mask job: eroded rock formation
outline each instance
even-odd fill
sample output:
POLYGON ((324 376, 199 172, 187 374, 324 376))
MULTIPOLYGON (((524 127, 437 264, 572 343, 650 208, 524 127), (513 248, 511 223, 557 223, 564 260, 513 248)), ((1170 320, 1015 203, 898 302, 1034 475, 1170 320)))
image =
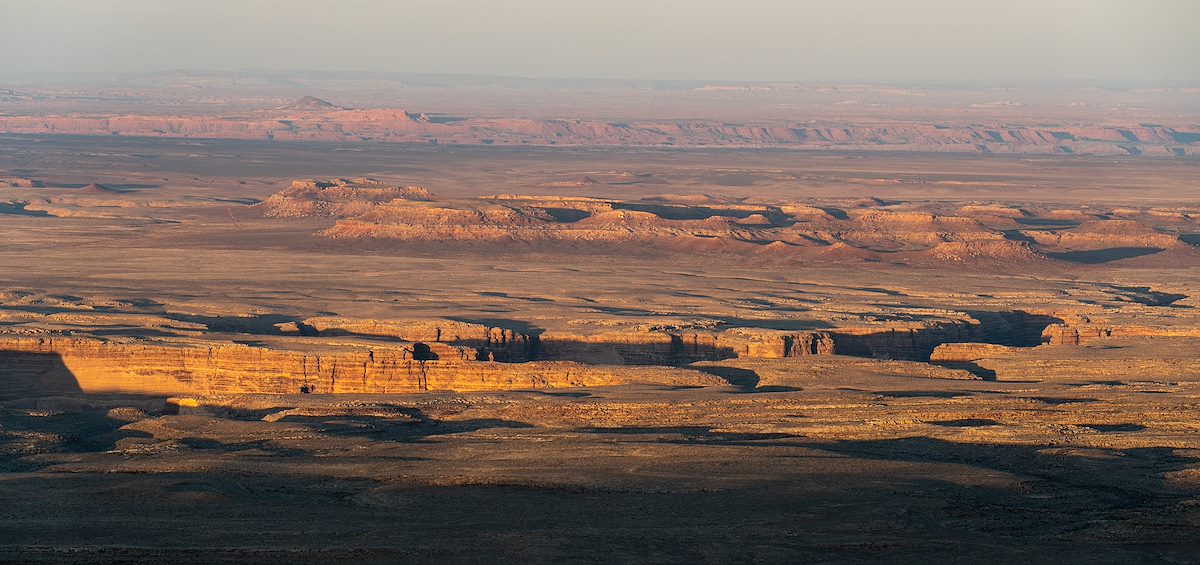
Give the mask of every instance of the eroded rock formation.
POLYGON ((538 358, 573 360, 595 363, 609 363, 639 365, 679 365, 693 362, 734 358, 779 358, 834 353, 834 343, 828 332, 793 332, 744 328, 736 328, 723 331, 649 330, 642 328, 631 328, 591 335, 583 335, 566 332, 546 332, 538 341, 538 358))
POLYGON ((601 198, 503 195, 474 199, 437 199, 424 188, 390 186, 372 179, 337 179, 330 181, 297 181, 259 206, 270 217, 329 217, 335 222, 319 235, 337 239, 367 238, 417 244, 431 248, 458 244, 491 245, 503 250, 517 243, 537 249, 578 248, 593 252, 631 249, 690 254, 725 254, 760 261, 884 262, 906 264, 1034 264, 1058 261, 1093 264, 1150 256, 1159 261, 1200 261, 1200 251, 1180 238, 1196 230, 1200 208, 1067 210, 1051 207, 1018 207, 993 203, 959 205, 926 203, 823 203, 783 202, 759 203, 730 199, 681 202, 667 197, 627 200, 601 198))
POLYGON ((1049 325, 1043 333, 1043 341, 1049 345, 1083 345, 1108 338, 1155 337, 1200 337, 1200 328, 1189 326, 1170 326, 1158 325, 1154 326, 1128 323, 1114 323, 1103 320, 1094 320, 1086 316, 1079 316, 1068 322, 1049 325))
POLYGON ((930 361, 934 363, 967 363, 986 358, 997 357, 1012 354, 1020 351, 1024 348, 986 343, 944 343, 937 346, 931 354, 930 361))
POLYGON ((384 320, 329 317, 315 317, 304 320, 302 326, 295 330, 300 334, 307 328, 321 335, 334 336, 341 334, 388 337, 407 342, 418 342, 427 344, 439 355, 454 359, 512 362, 528 361, 535 358, 539 340, 537 335, 481 324, 449 320, 384 320))

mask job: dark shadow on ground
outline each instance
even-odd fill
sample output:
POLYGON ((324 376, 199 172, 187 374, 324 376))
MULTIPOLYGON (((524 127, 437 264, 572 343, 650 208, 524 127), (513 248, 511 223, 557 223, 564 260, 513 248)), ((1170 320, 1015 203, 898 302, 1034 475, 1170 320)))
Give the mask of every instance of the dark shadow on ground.
MULTIPOLYGON (((722 317, 722 328, 762 328, 775 330, 796 331, 827 329, 835 327, 828 322, 823 320, 810 320, 798 319, 794 320, 782 319, 758 319, 734 317, 722 317)), ((809 309, 781 308, 771 307, 772 312, 806 311, 809 309)))
POLYGON ((392 407, 399 414, 403 414, 406 418, 383 418, 372 416, 342 415, 316 416, 288 415, 276 421, 280 422, 301 423, 315 431, 333 436, 350 437, 363 437, 378 441, 407 442, 419 442, 435 436, 472 432, 492 428, 508 428, 517 429, 534 427, 526 423, 497 419, 478 419, 457 421, 449 420, 437 420, 429 417, 417 408, 392 407))
POLYGON ((933 364, 950 369, 964 370, 986 381, 993 381, 997 380, 997 374, 995 370, 989 369, 981 366, 974 362, 938 362, 933 364))
POLYGON ((735 367, 695 365, 691 365, 687 367, 693 369, 722 378, 732 386, 736 387, 738 393, 777 393, 796 392, 803 389, 795 387, 780 385, 772 385, 760 386, 761 379, 757 373, 753 370, 735 367))
POLYGON ((642 436, 646 439, 660 443, 681 444, 705 444, 754 447, 776 445, 772 440, 796 439, 792 434, 780 433, 761 433, 719 432, 703 426, 683 426, 673 427, 624 427, 602 428, 579 428, 580 433, 642 436))
POLYGON ((638 202, 614 202, 612 206, 614 210, 629 210, 649 213, 665 220, 703 220, 714 216, 740 219, 756 214, 763 214, 769 217, 773 224, 786 222, 787 218, 778 213, 749 210, 725 209, 700 206, 666 205, 638 202))
MULTIPOLYGON (((812 440, 788 434, 719 432, 705 426, 578 428, 574 432, 601 440, 605 453, 591 462, 597 475, 562 479, 579 455, 490 459, 482 466, 456 460, 448 467, 395 464, 428 461, 394 449, 377 459, 379 467, 364 476, 364 457, 300 459, 304 450, 250 442, 232 446, 199 439, 182 440, 184 449, 262 451, 244 458, 222 458, 223 466, 202 472, 166 469, 155 473, 31 473, 7 476, 0 497, 0 562, 165 562, 187 552, 196 563, 263 561, 296 563, 436 561, 453 562, 574 561, 619 562, 718 562, 927 563, 931 560, 956 563, 1189 563, 1200 554, 1195 542, 1196 487, 1166 484, 1164 477, 1200 464, 1190 452, 1162 448, 1108 449, 953 442, 927 437, 858 441, 812 440)), ((450 433, 513 426, 500 420, 403 424, 374 431, 358 418, 328 417, 312 423, 320 431, 357 437, 439 440, 403 429, 422 427, 450 433)), ((529 445, 482 439, 479 449, 517 455, 529 445)), ((991 425, 985 421, 942 421, 947 426, 991 425)))
POLYGON ((949 420, 929 421, 928 423, 939 426, 946 427, 979 427, 998 426, 1003 424, 999 422, 989 419, 957 419, 955 420, 949 420))
POLYGON ((1118 247, 1098 250, 1046 253, 1049 258, 1080 264, 1101 264, 1155 254, 1162 252, 1164 248, 1148 247, 1118 247))
POLYGON ((592 396, 592 393, 584 391, 561 391, 561 392, 542 390, 534 390, 529 392, 546 396, 556 397, 579 398, 586 398, 592 396))
POLYGON ((120 439, 132 437, 149 437, 146 433, 120 429, 127 421, 109 417, 107 409, 83 406, 72 410, 58 410, 36 409, 32 410, 8 409, 0 410, 3 415, 2 428, 8 436, 5 441, 11 449, 0 449, 0 472, 27 472, 46 467, 49 463, 25 456, 46 453, 103 453, 114 449, 120 439))
MULTIPOLYGON (((1104 457, 1075 455, 1076 451, 1058 446, 1036 446, 959 443, 924 437, 892 440, 864 441, 844 441, 808 444, 809 446, 853 457, 913 462, 936 462, 972 465, 1021 476, 1031 476, 1044 485, 1031 485, 1033 490, 1055 486, 1088 491, 1083 503, 1092 502, 1117 509, 1142 503, 1153 497, 1184 500, 1192 495, 1163 487, 1164 473, 1190 468, 1200 462, 1197 458, 1180 455, 1173 449, 1156 447, 1118 450, 1106 449, 1095 451, 1112 456, 1104 457)), ((1054 498, 1018 497, 1019 503, 1032 509, 1060 504, 1054 498)))
POLYGON ((220 332, 262 335, 280 334, 277 324, 294 323, 299 328, 302 335, 316 335, 316 331, 303 323, 302 319, 294 316, 275 314, 266 314, 250 316, 210 316, 174 313, 164 313, 158 315, 176 321, 203 324, 212 332, 220 332))
POLYGON ((760 380, 759 376, 755 371, 747 369, 733 367, 711 366, 694 366, 693 369, 719 377, 727 381, 731 385, 744 389, 752 390, 756 388, 760 380))
POLYGON ((1125 432, 1135 432, 1145 430, 1145 426, 1133 423, 1123 423, 1121 424, 1080 424, 1080 426, 1092 429, 1098 432, 1104 433, 1125 432))
POLYGON ((1079 226, 1081 221, 1063 219, 1049 218, 1013 218, 1016 222, 1023 225, 1034 226, 1046 229, 1068 229, 1079 226))
POLYGON ((968 391, 948 391, 926 390, 894 391, 865 391, 846 388, 842 390, 853 390, 859 392, 865 392, 889 398, 939 398, 946 399, 973 396, 973 393, 968 391))
POLYGON ((446 319, 459 322, 483 325, 488 327, 492 327, 510 330, 532 336, 539 336, 545 331, 542 328, 524 321, 511 319, 499 318, 461 317, 447 317, 446 319))
POLYGON ((31 217, 50 217, 49 212, 38 210, 27 210, 27 203, 6 203, 0 202, 0 215, 13 215, 31 217))
MULTIPOLYGON (((939 345, 947 343, 974 342, 1023 347, 1040 346, 1042 333, 1049 325, 1062 322, 1060 318, 1030 313, 1022 310, 1004 311, 967 310, 966 314, 977 320, 978 324, 962 323, 941 323, 924 327, 908 328, 865 334, 834 330, 829 332, 833 339, 835 354, 866 358, 928 361, 934 349, 939 345)), ((985 378, 994 377, 994 373, 990 375, 984 369, 975 373, 985 378)))
POLYGON ((165 406, 165 396, 131 393, 85 393, 76 376, 57 353, 5 350, 0 350, 0 471, 30 470, 44 467, 47 463, 27 459, 27 455, 42 453, 87 453, 109 451, 121 438, 146 436, 140 432, 119 430, 129 421, 125 416, 108 414, 111 408, 128 408, 131 413, 161 413, 165 406))
POLYGON ((1189 297, 1185 294, 1156 291, 1150 287, 1140 286, 1125 286, 1114 284, 1106 284, 1106 286, 1117 292, 1119 297, 1125 300, 1148 306, 1171 307, 1177 302, 1189 297))
POLYGON ((1056 405, 1080 403, 1091 403, 1098 402, 1098 399, 1093 398, 1075 397, 1053 397, 1027 396, 1024 398, 1050 405, 1056 405))
POLYGON ((0 350, 0 399, 22 398, 57 395, 77 395, 82 394, 77 378, 65 364, 59 354, 23 351, 0 350))

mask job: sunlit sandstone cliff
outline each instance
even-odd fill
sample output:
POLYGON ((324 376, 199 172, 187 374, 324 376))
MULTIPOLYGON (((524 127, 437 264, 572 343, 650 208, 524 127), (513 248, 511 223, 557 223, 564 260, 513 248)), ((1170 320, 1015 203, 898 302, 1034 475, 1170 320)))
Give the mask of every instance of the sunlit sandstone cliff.
POLYGON ((631 383, 700 386, 725 384, 721 379, 695 371, 663 367, 640 368, 588 366, 570 362, 533 362, 516 364, 456 359, 416 360, 410 348, 347 349, 317 353, 235 345, 171 344, 132 341, 114 342, 83 338, 0 338, 0 390, 5 396, 78 392, 118 392, 154 395, 245 393, 406 393, 443 390, 466 391, 598 386, 631 383))
POLYGON ((869 317, 810 323, 826 329, 782 330, 757 327, 720 327, 711 323, 667 323, 655 325, 608 320, 597 324, 580 321, 570 329, 522 330, 452 320, 321 316, 264 326, 242 318, 187 321, 146 313, 90 310, 38 312, 49 304, 69 305, 53 298, 11 292, 12 307, 1 312, 6 328, 0 338, 0 396, 75 392, 122 392, 153 395, 260 393, 381 393, 528 389, 632 384, 683 386, 725 385, 728 380, 683 368, 694 363, 738 359, 766 360, 830 355, 929 362, 986 375, 978 360, 1001 359, 1029 348, 1066 350, 1100 340, 1140 338, 1159 340, 1200 336, 1188 317, 1160 316, 1140 322, 1136 312, 1179 300, 1184 295, 1129 287, 1124 295, 1146 303, 1129 306, 1130 314, 1111 319, 1067 311, 989 311, 917 310, 911 319, 869 317), (102 337, 108 327, 137 325, 160 338, 102 337))

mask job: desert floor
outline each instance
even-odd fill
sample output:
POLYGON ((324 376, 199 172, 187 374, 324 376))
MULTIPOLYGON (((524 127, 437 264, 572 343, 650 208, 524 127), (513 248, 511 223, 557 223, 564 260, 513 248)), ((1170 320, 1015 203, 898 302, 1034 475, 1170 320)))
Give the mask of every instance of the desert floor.
MULTIPOLYGON (((851 154, 762 151, 527 149, 8 136, 0 138, 0 175, 36 179, 45 186, 0 188, 0 339, 90 339, 134 348, 151 342, 262 350, 403 345, 375 336, 294 336, 278 328, 313 318, 450 320, 536 335, 576 332, 585 338, 606 328, 685 327, 836 333, 894 325, 940 331, 947 324, 1052 311, 1060 323, 1112 333, 1069 346, 997 340, 1006 349, 947 364, 905 351, 689 361, 676 367, 698 384, 625 383, 608 386, 381 394, 163 394, 97 389, 83 379, 39 392, 21 378, 73 377, 74 364, 28 370, 21 356, 0 357, 0 562, 267 562, 524 561, 1013 562, 1185 563, 1200 561, 1200 271, 1194 262, 1200 226, 1186 210, 1171 219, 1180 245, 1163 253, 1080 262, 893 265, 859 261, 740 261, 697 253, 672 255, 640 246, 624 250, 463 243, 447 244, 321 237, 332 218, 268 218, 257 205, 298 178, 373 177, 459 199, 506 193, 632 199, 661 195, 706 195, 815 203, 866 196, 938 206, 985 203, 1042 208, 1135 208, 1164 217, 1166 207, 1195 206, 1196 162, 1189 159, 851 154)), ((592 348, 573 360, 593 368, 621 362, 611 351, 592 348)))

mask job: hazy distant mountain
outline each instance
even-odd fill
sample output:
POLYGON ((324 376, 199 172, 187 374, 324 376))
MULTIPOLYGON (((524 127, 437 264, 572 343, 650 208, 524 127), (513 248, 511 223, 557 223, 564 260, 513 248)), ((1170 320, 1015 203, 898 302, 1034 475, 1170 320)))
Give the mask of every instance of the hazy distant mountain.
POLYGON ((314 111, 343 110, 348 108, 343 107, 313 96, 305 96, 288 104, 278 107, 277 110, 300 111, 314 111))

